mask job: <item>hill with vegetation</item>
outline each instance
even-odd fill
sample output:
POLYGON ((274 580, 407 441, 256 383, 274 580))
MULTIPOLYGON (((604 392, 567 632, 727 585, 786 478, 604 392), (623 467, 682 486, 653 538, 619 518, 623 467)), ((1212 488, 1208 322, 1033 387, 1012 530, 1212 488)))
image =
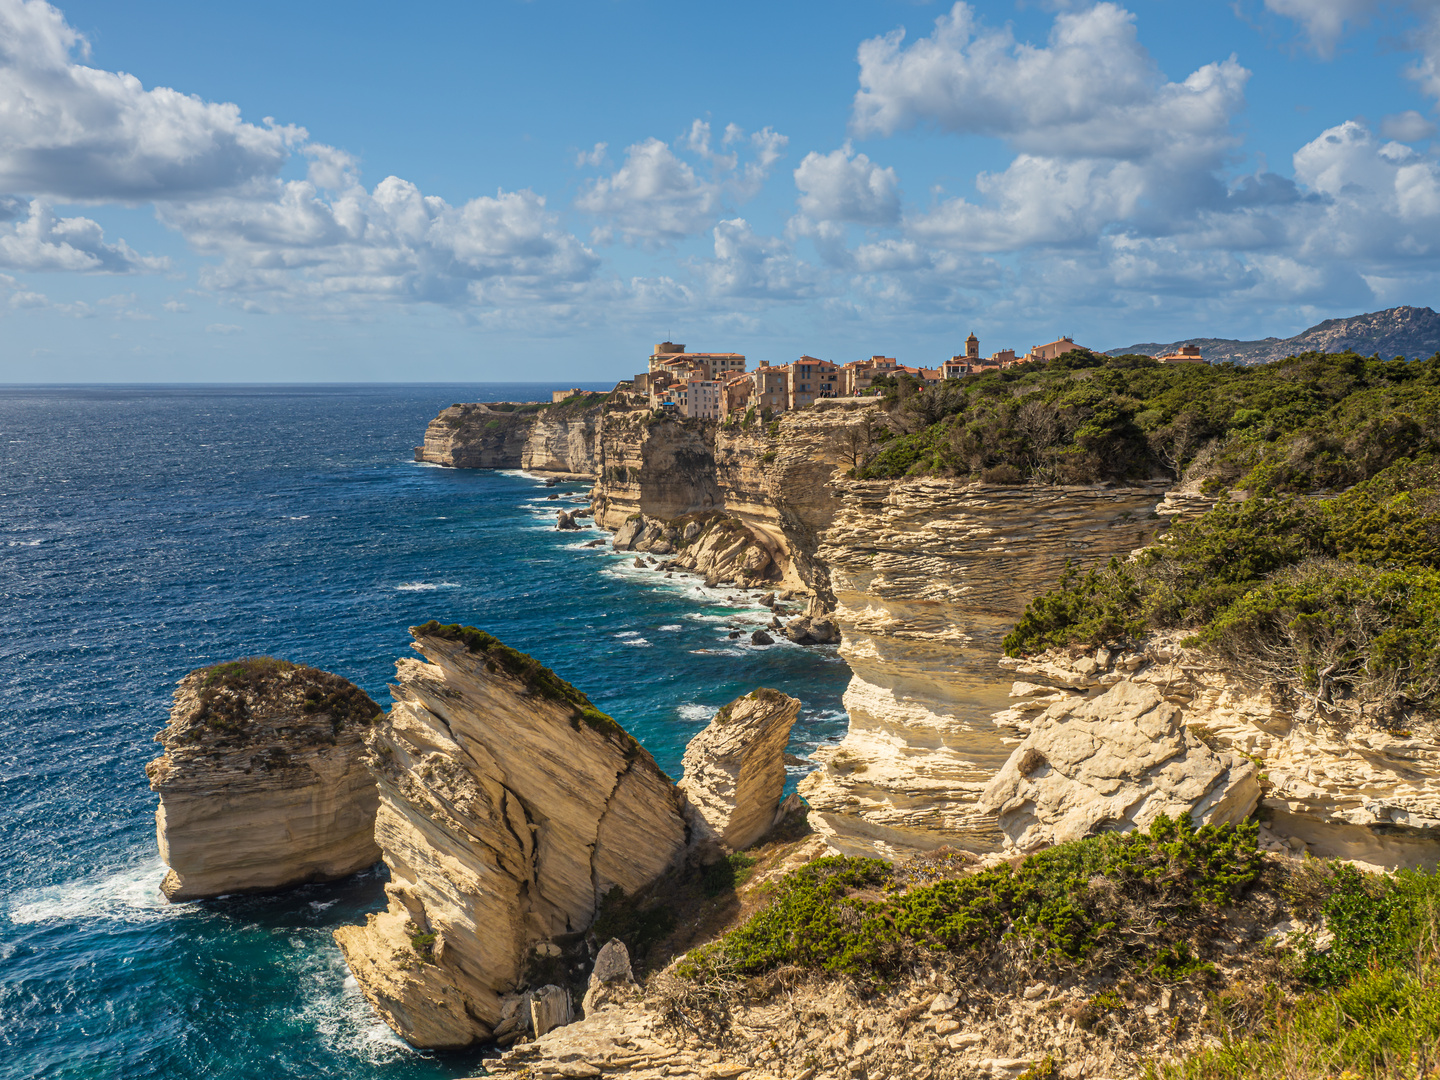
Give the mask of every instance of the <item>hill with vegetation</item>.
POLYGON ((1192 338, 1166 344, 1144 343, 1110 351, 1110 355, 1137 354, 1156 356, 1174 352, 1182 345, 1198 346, 1207 360, 1216 363, 1252 364, 1270 362, 1308 351, 1335 352, 1353 351, 1362 354, 1390 358, 1399 356, 1417 360, 1440 351, 1440 314, 1429 308, 1403 306, 1377 312, 1326 320, 1290 338, 1269 337, 1257 340, 1210 338, 1192 338))

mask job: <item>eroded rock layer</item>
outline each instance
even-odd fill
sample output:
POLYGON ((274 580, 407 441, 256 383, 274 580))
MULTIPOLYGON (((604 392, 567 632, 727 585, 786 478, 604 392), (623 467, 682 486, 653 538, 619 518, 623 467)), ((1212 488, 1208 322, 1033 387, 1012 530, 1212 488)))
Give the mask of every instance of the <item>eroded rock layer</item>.
POLYGON ((836 749, 822 753, 823 767, 802 782, 801 792, 812 807, 811 820, 836 848, 852 854, 886 854, 909 848, 929 849, 946 844, 976 851, 994 850, 1002 841, 993 816, 979 808, 979 794, 1005 762, 1011 750, 990 719, 1010 690, 996 666, 1003 638, 1033 596, 1053 585, 1069 558, 1084 562, 1144 545, 1159 522, 1151 514, 1164 489, 995 487, 939 479, 893 482, 843 482, 843 505, 823 537, 816 556, 828 567, 843 639, 841 653, 854 673, 844 699, 851 720, 847 736, 836 749))
POLYGON ((414 448, 417 461, 459 468, 517 468, 521 466, 527 440, 535 421, 535 414, 493 409, 487 404, 454 404, 443 410, 428 424, 422 445, 414 448))
POLYGON ((374 782, 363 761, 364 733, 381 712, 378 705, 350 682, 333 674, 271 658, 252 658, 193 671, 178 684, 168 725, 156 737, 166 752, 145 767, 152 788, 161 798, 156 813, 158 846, 168 870, 160 889, 175 902, 235 893, 271 891, 309 882, 339 879, 374 865, 381 855, 373 836, 378 797, 374 782))
POLYGON ((630 893, 652 881, 683 854, 687 838, 678 791, 645 750, 579 693, 532 660, 473 629, 417 627, 415 647, 426 660, 400 659, 392 709, 370 738, 370 763, 379 782, 381 804, 374 831, 391 874, 388 910, 335 935, 364 993, 388 1023, 414 1046, 461 1046, 488 1038, 501 1016, 501 997, 518 985, 523 960, 534 943, 588 929, 602 898, 616 886, 630 893))
POLYGON ((799 699, 762 687, 720 708, 712 722, 689 742, 683 760, 684 776, 679 786, 686 796, 687 816, 691 823, 692 843, 709 840, 730 851, 746 848, 760 840, 776 824, 785 780, 784 750, 801 703, 799 699))
POLYGON ((1038 714, 1097 697, 1122 681, 1153 686, 1181 715, 1188 736, 1202 740, 1219 753, 1237 753, 1255 760, 1259 765, 1262 811, 1271 837, 1283 839, 1290 850, 1308 850, 1317 856, 1354 859, 1378 868, 1436 867, 1440 856, 1440 730, 1393 732, 1374 727, 1344 726, 1326 722, 1301 702, 1247 682, 1244 674, 1206 654, 1180 647, 1175 637, 1160 636, 1140 651, 1117 654, 1053 650, 1030 659, 1001 661, 1004 668, 1021 677, 1012 686, 1010 707, 994 716, 998 724, 1018 732, 1028 731, 1038 714))

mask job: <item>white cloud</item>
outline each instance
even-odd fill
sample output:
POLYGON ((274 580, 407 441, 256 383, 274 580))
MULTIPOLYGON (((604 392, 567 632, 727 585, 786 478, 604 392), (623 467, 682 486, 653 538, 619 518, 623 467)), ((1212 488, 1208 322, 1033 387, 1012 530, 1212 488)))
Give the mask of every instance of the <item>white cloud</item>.
POLYGON ((767 127, 747 137, 735 124, 727 125, 719 151, 714 148, 710 124, 697 119, 678 143, 704 166, 710 175, 703 176, 665 141, 652 137, 628 147, 623 165, 611 175, 590 180, 575 201, 576 208, 606 220, 596 237, 604 240, 616 230, 626 243, 650 246, 668 244, 710 229, 725 211, 727 200, 742 202, 756 195, 788 143, 788 138, 767 127), (754 158, 741 165, 738 147, 746 143, 754 158))
POLYGON ((1436 125, 1427 120, 1417 110, 1407 110, 1401 113, 1384 116, 1381 123, 1381 131, 1384 138, 1407 142, 1416 142, 1431 138, 1436 134, 1436 125))
POLYGON ((811 151, 794 171, 794 179, 800 194, 798 205, 801 213, 812 221, 835 221, 866 225, 892 225, 900 220, 900 205, 898 181, 893 168, 882 168, 862 153, 856 155, 848 141, 843 147, 824 155, 811 151))
POLYGON ((275 184, 268 199, 234 197, 162 206, 161 219, 180 230, 199 252, 221 256, 222 261, 201 275, 207 288, 245 293, 271 293, 308 302, 383 298, 444 303, 481 303, 498 297, 552 300, 568 294, 591 277, 597 261, 545 208, 545 200, 531 192, 502 192, 455 207, 437 197, 423 195, 416 186, 392 175, 369 191, 357 185, 326 198, 309 180, 275 184))
POLYGON ((82 217, 58 218, 47 204, 39 199, 28 203, 26 218, 10 224, 0 223, 0 265, 26 271, 65 271, 87 273, 126 273, 162 271, 170 266, 168 259, 139 256, 122 240, 106 244, 102 227, 93 220, 82 217))
POLYGON ((795 257, 782 239, 758 235, 744 218, 719 221, 714 228, 714 259, 700 264, 698 268, 711 295, 716 297, 773 300, 793 300, 816 296, 818 275, 812 267, 795 257))
POLYGON ((165 301, 162 305, 163 310, 171 314, 185 313, 190 310, 189 305, 183 302, 183 301, 171 300, 165 301))
POLYGON ((1058 13, 1045 48, 1015 41, 1010 29, 987 29, 963 1, 938 19, 933 33, 906 47, 902 30, 866 41, 858 49, 861 88, 855 98, 851 127, 860 135, 888 135, 927 123, 948 132, 1002 137, 1020 151, 1043 157, 1143 159, 1161 153, 1180 153, 1189 161, 1210 161, 1235 143, 1228 124, 1241 105, 1248 72, 1232 59, 1204 66, 1180 83, 1166 82, 1136 36, 1134 15, 1113 3, 1100 3, 1084 11, 1058 13))
POLYGON ((207 333, 215 334, 225 336, 235 335, 243 332, 243 328, 237 325, 216 323, 207 325, 205 329, 207 333))
POLYGON ((1388 16, 1402 24, 1400 38, 1404 47, 1419 54, 1417 60, 1405 68, 1405 75, 1417 84, 1423 93, 1440 101, 1440 4, 1433 0, 1265 0, 1266 9, 1299 23, 1313 50, 1323 58, 1332 59, 1348 30, 1388 16))
POLYGON ((258 126, 242 121, 237 105, 212 103, 163 87, 146 90, 134 76, 92 68, 76 62, 71 54, 89 52, 84 38, 67 24, 58 10, 42 0, 0 0, 0 189, 69 199, 141 202, 238 187, 258 177, 277 175, 291 147, 306 137, 302 128, 269 124, 258 126))

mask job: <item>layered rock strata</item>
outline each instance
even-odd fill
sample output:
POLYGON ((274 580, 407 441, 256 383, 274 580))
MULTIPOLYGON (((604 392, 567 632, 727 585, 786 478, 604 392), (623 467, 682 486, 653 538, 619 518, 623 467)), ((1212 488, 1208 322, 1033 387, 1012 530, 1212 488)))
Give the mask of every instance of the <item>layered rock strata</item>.
POLYGON ((1154 684, 1121 680, 1095 698, 1070 698, 1050 704, 1032 723, 1030 732, 982 794, 980 808, 995 813, 1008 846, 1027 852, 1104 832, 1146 828, 1162 814, 1174 818, 1188 816, 1196 826, 1239 824, 1254 810, 1260 791, 1255 764, 1237 752, 1212 750, 1184 726, 1181 708, 1167 702, 1154 684))
POLYGON ((1011 689, 1012 706, 994 715, 998 725, 1019 732, 1029 731, 1038 716, 1099 697, 1121 682, 1149 685, 1176 709, 1189 737, 1200 739, 1220 754, 1242 754, 1259 764, 1262 811, 1274 847, 1329 857, 1352 859, 1377 868, 1436 867, 1440 855, 1440 729, 1392 732, 1377 728, 1340 727, 1315 716, 1305 703, 1248 682, 1242 672, 1210 655, 1181 647, 1176 637, 1160 635, 1138 651, 1120 653, 1053 650, 1029 659, 1002 659, 1001 666, 1019 677, 1011 689))
POLYGON ((564 479, 589 480, 598 474, 598 439, 602 413, 601 407, 580 408, 568 406, 544 409, 536 414, 520 455, 520 467, 527 471, 564 479))
POLYGON ((415 460, 457 468, 517 468, 521 466, 527 441, 536 418, 535 414, 504 410, 482 403, 454 404, 443 410, 428 424, 422 445, 415 448, 415 460))
POLYGON ((235 893, 273 891, 309 882, 336 880, 372 866, 381 856, 373 835, 379 794, 363 760, 363 736, 382 711, 362 690, 337 675, 271 658, 252 658, 193 671, 178 684, 168 725, 156 737, 165 753, 145 766, 151 787, 161 797, 156 813, 158 849, 168 869, 160 889, 169 900, 177 902, 235 893))
POLYGON ((774 690, 761 688, 722 707, 708 726, 688 743, 683 760, 684 776, 679 786, 686 796, 686 813, 691 825, 691 844, 707 843, 732 851, 749 847, 769 832, 780 816, 780 799, 785 781, 784 753, 801 701, 774 690))
POLYGON ((1163 486, 1127 488, 1001 487, 939 480, 836 483, 844 502, 816 552, 828 569, 843 639, 840 651, 854 673, 844 699, 851 722, 842 744, 818 755, 823 766, 802 782, 801 792, 812 807, 811 821, 836 849, 852 854, 891 855, 907 849, 952 846, 974 851, 995 850, 1002 841, 993 816, 982 809, 978 796, 1007 760, 1011 748, 990 720, 1010 689, 996 666, 1003 638, 1033 596, 1049 588, 1071 558, 1084 563, 1144 546, 1159 522, 1152 513, 1163 486))
POLYGON ((645 552, 658 555, 676 555, 667 567, 703 574, 708 585, 733 584, 743 588, 756 587, 779 580, 781 553, 772 548, 770 538, 735 519, 718 512, 703 512, 683 516, 672 521, 655 520, 640 514, 632 515, 616 531, 612 541, 615 550, 645 552))
POLYGON ((379 783, 381 804, 374 831, 391 874, 388 909, 334 935, 364 993, 388 1024, 416 1047, 456 1047, 489 1038, 501 1015, 501 997, 517 986, 528 949, 537 942, 586 930, 602 898, 614 887, 630 893, 651 882, 683 855, 687 839, 678 791, 642 748, 580 693, 532 660, 478 631, 433 625, 416 628, 414 646, 426 659, 400 659, 392 709, 370 738, 370 763, 379 783))

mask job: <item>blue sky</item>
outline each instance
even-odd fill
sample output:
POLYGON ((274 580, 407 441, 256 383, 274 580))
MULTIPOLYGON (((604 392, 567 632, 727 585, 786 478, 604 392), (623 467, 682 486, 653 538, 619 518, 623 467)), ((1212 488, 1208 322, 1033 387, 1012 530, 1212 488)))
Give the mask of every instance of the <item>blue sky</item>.
POLYGON ((471 0, 465 3, 197 3, 0 0, 0 382, 606 380, 638 371, 651 343, 665 338, 784 363, 803 352, 845 362, 879 352, 933 366, 977 332, 984 351, 1027 348, 1064 332, 1098 349, 1189 336, 1284 336, 1322 319, 1401 304, 1434 305, 1440 273, 1440 0, 1300 0, 914 3, 888 0, 702 5, 626 0, 471 0))

